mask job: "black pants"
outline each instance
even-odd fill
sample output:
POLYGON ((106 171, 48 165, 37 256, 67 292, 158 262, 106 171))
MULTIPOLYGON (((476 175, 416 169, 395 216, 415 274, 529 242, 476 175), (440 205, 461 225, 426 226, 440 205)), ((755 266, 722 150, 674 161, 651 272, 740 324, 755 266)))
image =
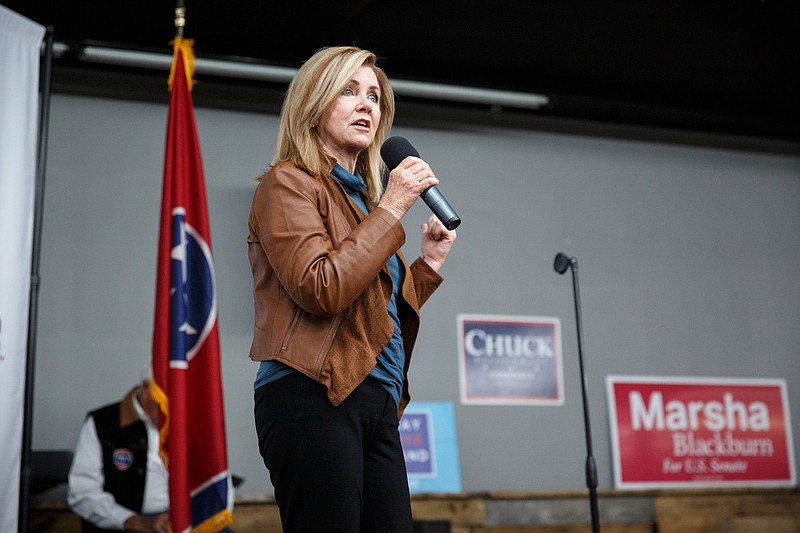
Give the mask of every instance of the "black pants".
POLYGON ((281 517, 284 533, 411 533, 413 529, 406 471, 398 430, 397 407, 393 399, 379 383, 368 377, 340 406, 333 406, 327 397, 325 387, 297 372, 255 390, 255 420, 260 452, 269 471, 281 517))

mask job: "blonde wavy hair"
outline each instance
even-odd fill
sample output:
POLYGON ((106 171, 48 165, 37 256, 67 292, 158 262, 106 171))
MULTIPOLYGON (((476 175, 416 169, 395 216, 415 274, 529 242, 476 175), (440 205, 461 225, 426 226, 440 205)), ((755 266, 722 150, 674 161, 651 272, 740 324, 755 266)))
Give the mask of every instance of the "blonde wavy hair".
POLYGON ((383 191, 382 173, 386 170, 380 156, 380 148, 393 123, 395 109, 394 94, 387 76, 381 68, 376 65, 377 57, 373 52, 350 46, 321 48, 304 63, 290 84, 282 105, 276 152, 271 165, 289 161, 312 175, 326 175, 333 166, 336 160, 324 152, 314 128, 319 119, 340 95, 360 67, 367 66, 373 70, 377 78, 381 94, 379 100, 381 115, 373 143, 358 156, 355 170, 361 174, 367 185, 367 195, 376 205, 383 191))

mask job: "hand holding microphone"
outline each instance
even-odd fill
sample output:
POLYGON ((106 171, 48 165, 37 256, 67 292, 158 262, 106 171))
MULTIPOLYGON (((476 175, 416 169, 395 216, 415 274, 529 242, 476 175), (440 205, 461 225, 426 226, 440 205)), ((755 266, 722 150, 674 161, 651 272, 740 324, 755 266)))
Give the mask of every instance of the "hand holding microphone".
POLYGON ((448 230, 452 230, 459 226, 461 222, 460 218, 437 188, 438 180, 425 162, 419 159, 419 154, 413 146, 403 137, 395 136, 386 140, 381 148, 381 156, 390 171, 400 168, 403 172, 407 182, 405 187, 399 187, 395 190, 390 190, 393 184, 387 185, 388 201, 397 203, 395 213, 399 210, 401 216, 412 206, 419 188, 423 189, 419 195, 448 230), (414 178, 419 178, 415 183, 414 178), (413 158, 407 160, 409 156, 413 158))
POLYGON ((389 174, 379 205, 393 213, 397 218, 402 218, 411 208, 423 191, 432 186, 438 184, 438 180, 429 165, 419 157, 405 157, 389 174))

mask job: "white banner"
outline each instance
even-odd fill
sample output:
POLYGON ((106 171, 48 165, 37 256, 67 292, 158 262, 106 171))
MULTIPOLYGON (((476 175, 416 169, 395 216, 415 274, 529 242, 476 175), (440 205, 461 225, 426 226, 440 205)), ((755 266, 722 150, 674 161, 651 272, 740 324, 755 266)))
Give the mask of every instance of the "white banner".
POLYGON ((40 51, 45 29, 0 5, 0 442, 4 443, 0 457, 0 526, 0 531, 18 531, 20 465, 22 440, 32 244, 38 119, 40 51))

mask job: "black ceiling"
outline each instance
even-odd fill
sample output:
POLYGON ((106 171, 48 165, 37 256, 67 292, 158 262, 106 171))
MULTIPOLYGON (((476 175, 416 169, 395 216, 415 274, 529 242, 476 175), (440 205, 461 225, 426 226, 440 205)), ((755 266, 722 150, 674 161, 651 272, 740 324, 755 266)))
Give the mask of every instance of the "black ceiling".
MULTIPOLYGON (((545 94, 551 98, 551 107, 528 113, 565 118, 731 134, 800 142, 800 2, 789 0, 672 0, 668 1, 564 0, 416 1, 325 0, 237 1, 186 0, 187 18, 185 37, 194 38, 197 56, 249 58, 269 64, 296 67, 321 46, 352 43, 376 52, 389 77, 545 94)), ((74 45, 89 41, 118 44, 131 48, 166 51, 174 32, 174 2, 130 1, 0 0, 9 8, 54 29, 54 40, 74 45)))

